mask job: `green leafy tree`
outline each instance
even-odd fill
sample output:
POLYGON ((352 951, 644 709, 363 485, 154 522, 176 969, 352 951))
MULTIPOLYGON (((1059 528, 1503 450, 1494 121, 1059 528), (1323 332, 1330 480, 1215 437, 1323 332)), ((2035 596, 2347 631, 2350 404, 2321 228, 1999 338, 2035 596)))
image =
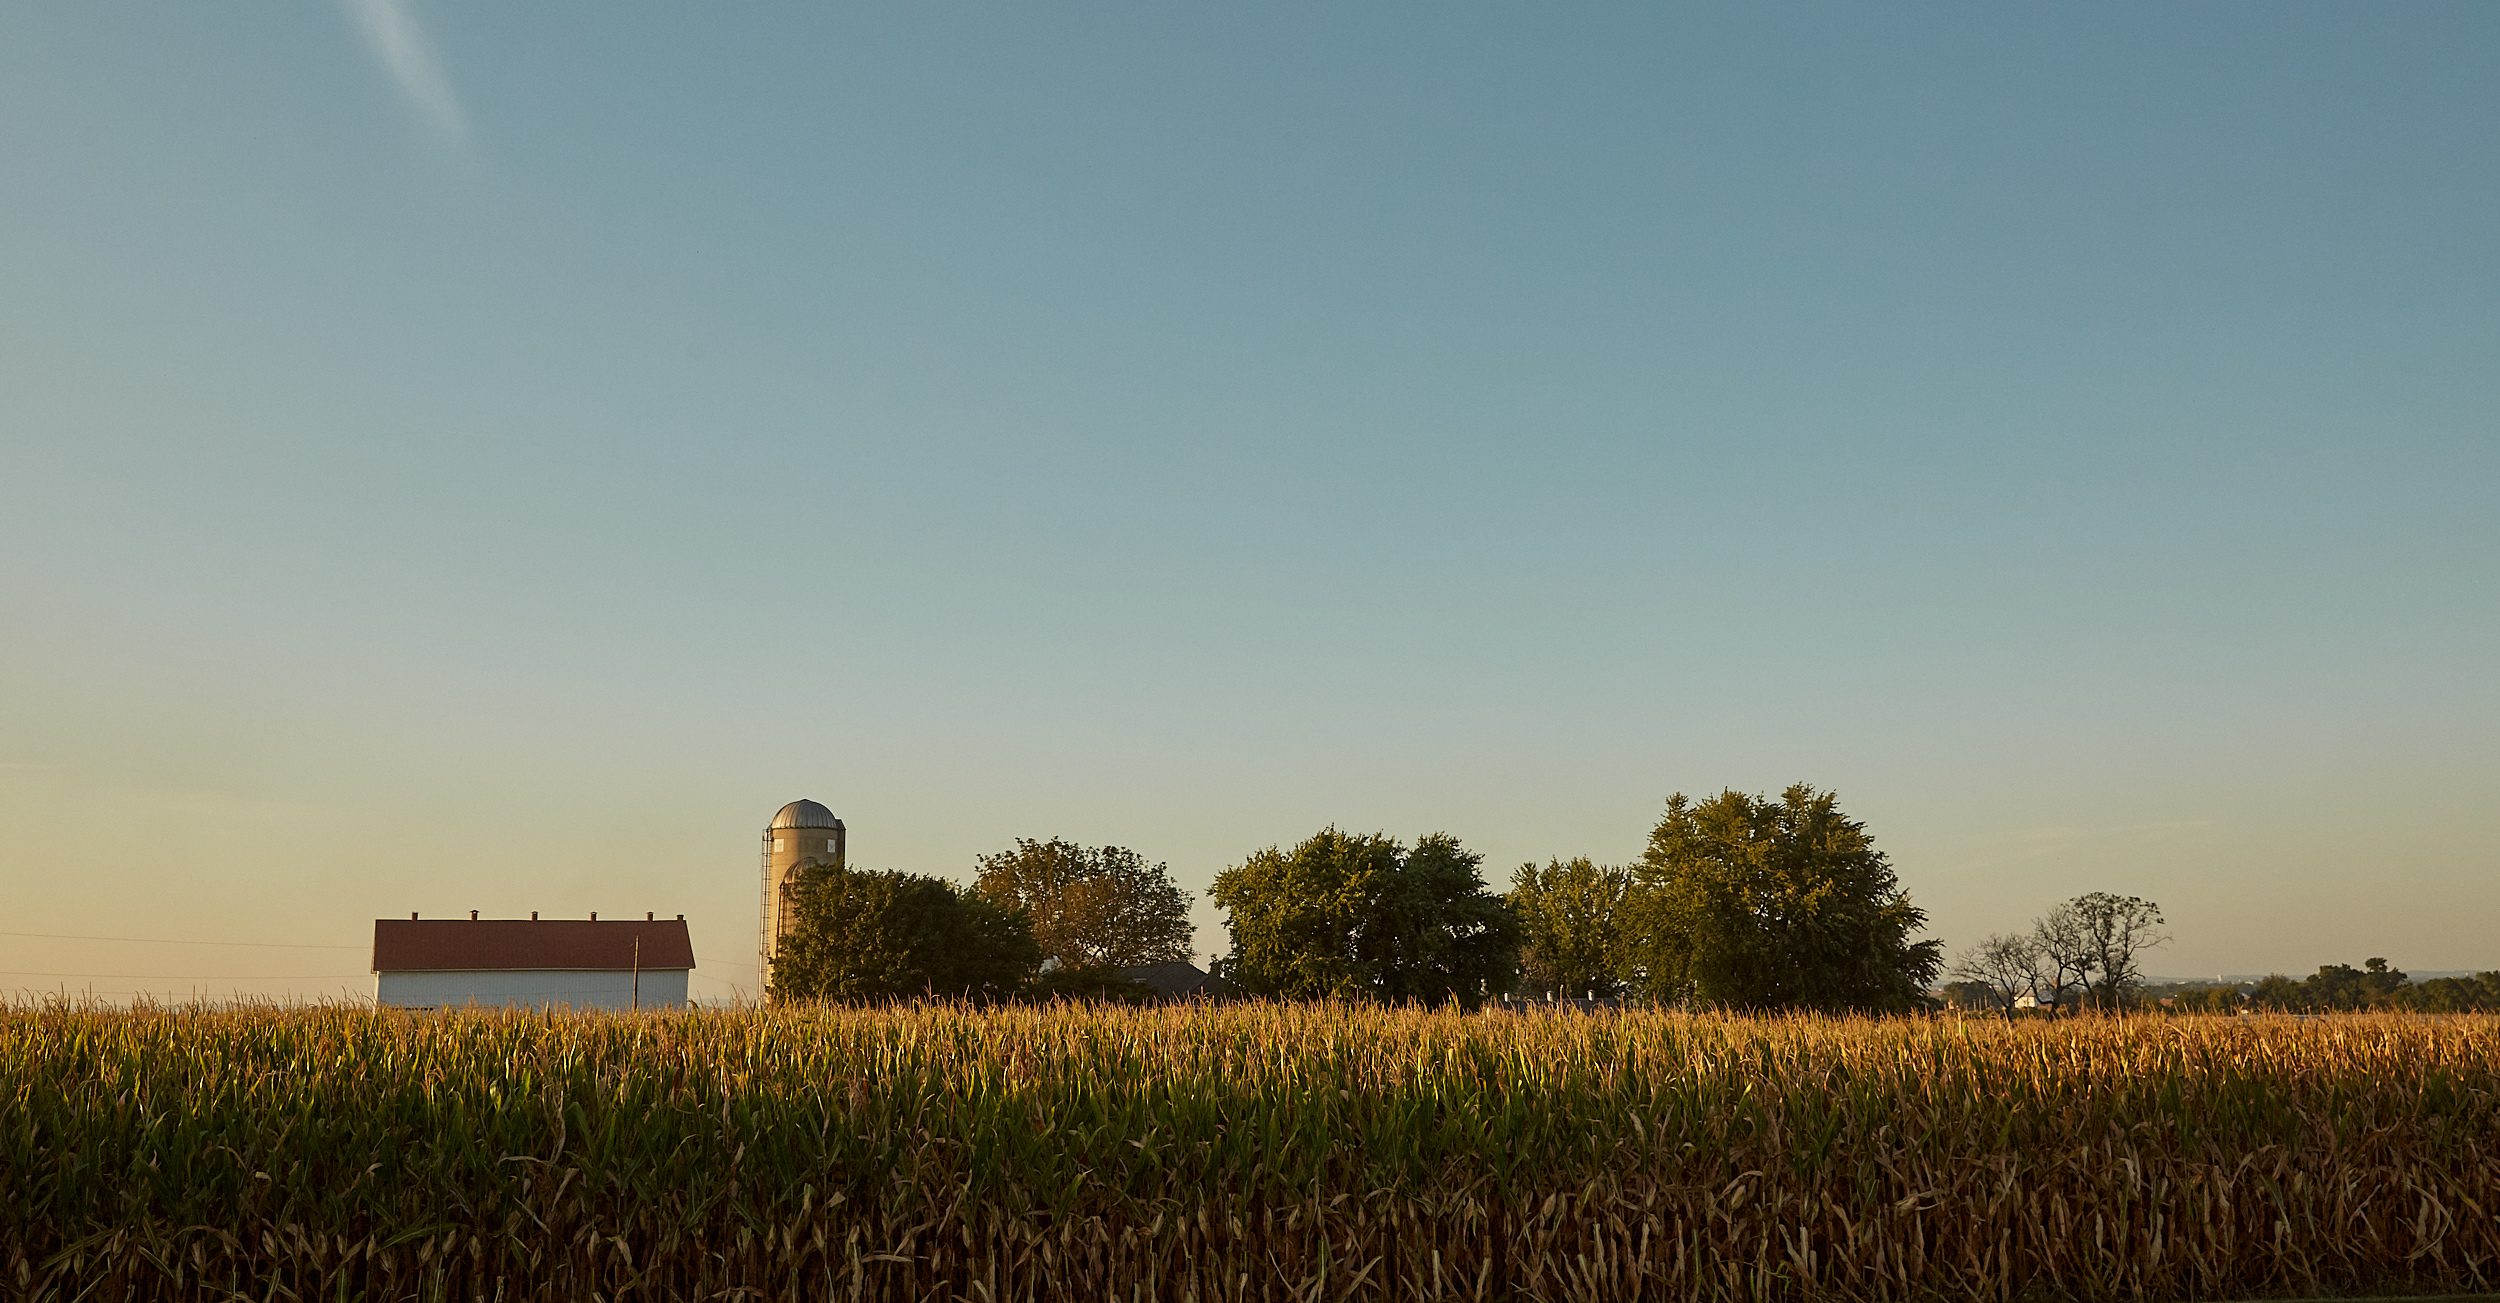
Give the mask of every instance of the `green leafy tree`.
POLYGON ((1454 999, 1472 1009, 1488 994, 1509 989, 1516 979, 1520 939, 1518 922, 1500 896, 1489 892, 1481 874, 1482 855, 1466 850, 1453 836, 1437 833, 1421 837, 1383 884, 1359 939, 1358 953, 1379 999, 1439 1006, 1454 999))
POLYGON ((819 864, 803 870, 798 886, 795 924, 777 952, 770 977, 770 998, 777 1003, 814 999, 877 1001, 928 995, 995 1001, 1013 997, 1031 977, 1042 959, 1025 912, 928 877, 819 864))
POLYGON ((1943 1002, 1947 1008, 1961 1011, 1994 1014, 2000 1012, 2000 1003, 1994 990, 1987 982, 1975 980, 1957 980, 1948 982, 1941 990, 1943 1002))
POLYGON ((2411 985, 2408 975, 2402 971, 2392 969, 2383 956, 2366 959, 2361 983, 2362 993, 2361 1007, 2382 1009, 2396 1006, 2402 991, 2411 985))
POLYGON ((1222 964, 1224 977, 1251 994, 1298 998, 1358 998, 1372 994, 1371 976, 1364 969, 1358 943, 1377 899, 1402 861, 1400 844, 1384 835, 1351 835, 1330 827, 1285 852, 1273 846, 1218 874, 1209 895, 1227 912, 1233 948, 1222 964))
POLYGON ((2472 977, 2436 977, 2398 990, 2393 997, 2398 1006, 2428 1013, 2459 1013, 2500 1011, 2500 972, 2481 972, 2472 977))
POLYGON ((2270 974, 2255 984, 2249 995, 2249 1003, 2258 1008, 2280 1011, 2295 1011, 2308 1009, 2308 995, 2301 984, 2280 973, 2270 974))
POLYGON ((943 883, 956 896, 962 949, 940 968, 946 979, 945 992, 987 1004, 1016 998, 1036 976, 1044 957, 1034 937, 1031 918, 1022 908, 943 883))
POLYGON ((1043 974, 1026 988, 1026 998, 1036 1002, 1066 1001, 1087 1003, 1146 1004, 1159 999, 1155 988, 1124 976, 1118 968, 1107 966, 1088 967, 1061 967, 1043 974))
POLYGON ((2303 980, 2305 1008, 2322 1011, 2349 1011, 2365 1007, 2367 995, 2363 971, 2344 964, 2323 965, 2311 976, 2303 980))
POLYGON ((2242 1004, 2242 995, 2235 987, 2216 985, 2181 989, 2172 999, 2172 1008, 2178 1013, 2199 1013, 2224 1014, 2236 1012, 2242 1004))
POLYGON ((1148 863, 1138 852, 1117 846, 1087 847, 1055 838, 1045 843, 1019 838, 1014 850, 980 857, 975 890, 988 899, 1029 912, 1042 953, 1073 969, 1116 968, 1190 959, 1194 937, 1187 894, 1173 882, 1165 863, 1148 863))
POLYGON ((2367 960, 2362 970, 2341 964, 2322 965, 2314 975, 2302 982, 2304 1008, 2321 1011, 2350 1011, 2394 1007, 2400 1003, 2399 994, 2409 986, 2408 974, 2391 969, 2385 959, 2375 957, 2367 960))
POLYGON ((2241 991, 2231 986, 2214 986, 2204 990, 2199 1008, 2203 1012, 2218 1014, 2237 1014, 2245 1003, 2245 997, 2241 991))
POLYGON ((1528 862, 1516 870, 1507 900, 1522 929, 1521 969, 1527 979, 1568 994, 1589 992, 1610 997, 1620 991, 1622 954, 1621 908, 1632 877, 1627 869, 1597 865, 1585 856, 1566 862, 1554 858, 1544 869, 1528 862))
POLYGON ((1926 1007, 1926 989, 1942 967, 1941 942, 1911 940, 1926 918, 1901 890, 1885 856, 1874 848, 1862 824, 1842 815, 1832 794, 1797 783, 1775 800, 1729 791, 1698 804, 1676 793, 1652 834, 1626 902, 1628 964, 1654 996, 1743 1009, 1904 1012, 1926 1007))
POLYGON ((1209 895, 1227 911, 1233 949, 1219 967, 1223 976, 1247 993, 1292 998, 1342 998, 1478 1004, 1486 992, 1506 989, 1515 976, 1519 929, 1504 903, 1486 890, 1480 875, 1481 857, 1442 833, 1421 838, 1411 852, 1384 834, 1354 835, 1329 827, 1287 851, 1271 846, 1218 875, 1209 895))

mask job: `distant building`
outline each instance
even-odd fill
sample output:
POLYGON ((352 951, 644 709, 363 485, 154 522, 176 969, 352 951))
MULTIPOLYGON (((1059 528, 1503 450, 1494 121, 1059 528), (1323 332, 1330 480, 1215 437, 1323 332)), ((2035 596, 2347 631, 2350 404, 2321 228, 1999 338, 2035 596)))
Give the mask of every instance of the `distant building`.
POLYGON ((1234 994, 1232 986, 1221 977, 1210 975, 1188 961, 1172 962, 1121 968, 1121 977, 1152 987, 1161 999, 1168 1001, 1200 999, 1205 1000, 1224 999, 1234 994))
POLYGON ((761 848, 762 874, 759 932, 759 977, 769 985, 772 964, 781 943, 795 925, 800 875, 811 865, 842 865, 846 858, 846 830, 842 821, 826 806, 804 798, 781 807, 763 832, 761 848))
POLYGON ((604 1009, 661 1008, 685 1005, 694 958, 684 916, 668 921, 538 920, 479 920, 474 913, 467 920, 376 919, 373 956, 379 1005, 412 1008, 561 1006, 604 1009))

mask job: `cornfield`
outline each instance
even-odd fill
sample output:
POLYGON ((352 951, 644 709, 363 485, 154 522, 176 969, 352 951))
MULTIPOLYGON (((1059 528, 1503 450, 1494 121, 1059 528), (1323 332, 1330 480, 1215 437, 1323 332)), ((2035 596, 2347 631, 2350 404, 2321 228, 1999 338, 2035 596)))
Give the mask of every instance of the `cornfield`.
POLYGON ((0 1009, 0 1281, 27 1299, 384 1298, 441 1299, 1518 1299, 1833 1300, 2214 1299, 2381 1290, 2492 1290, 2500 1271, 2500 1019, 2124 1019, 2037 1023, 1488 1014, 1252 1004, 1162 1009, 920 1007, 586 1016, 490 1012, 420 1015, 347 1008, 0 1009))

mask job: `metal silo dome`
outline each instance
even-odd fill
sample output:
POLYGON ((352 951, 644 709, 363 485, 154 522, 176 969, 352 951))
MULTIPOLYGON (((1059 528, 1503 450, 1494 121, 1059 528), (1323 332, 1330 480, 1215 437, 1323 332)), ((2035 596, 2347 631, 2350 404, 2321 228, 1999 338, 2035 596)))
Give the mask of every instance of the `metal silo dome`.
POLYGON ((769 829, 844 829, 841 820, 827 807, 814 801, 802 799, 790 803, 781 808, 770 823, 769 829))

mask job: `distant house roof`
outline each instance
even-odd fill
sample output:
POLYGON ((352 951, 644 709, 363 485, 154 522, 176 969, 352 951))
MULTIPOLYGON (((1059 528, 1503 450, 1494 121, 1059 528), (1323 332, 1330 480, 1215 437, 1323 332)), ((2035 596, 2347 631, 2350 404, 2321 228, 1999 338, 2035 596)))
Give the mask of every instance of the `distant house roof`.
POLYGON ((1233 994, 1231 985, 1222 978, 1209 975, 1187 960, 1122 968, 1121 976, 1153 988, 1162 999, 1171 1000, 1193 998, 1222 998, 1233 994))
POLYGON ((682 919, 662 921, 383 919, 375 921, 373 968, 374 972, 549 969, 626 971, 636 966, 636 941, 641 969, 690 969, 695 966, 687 925, 682 919))

